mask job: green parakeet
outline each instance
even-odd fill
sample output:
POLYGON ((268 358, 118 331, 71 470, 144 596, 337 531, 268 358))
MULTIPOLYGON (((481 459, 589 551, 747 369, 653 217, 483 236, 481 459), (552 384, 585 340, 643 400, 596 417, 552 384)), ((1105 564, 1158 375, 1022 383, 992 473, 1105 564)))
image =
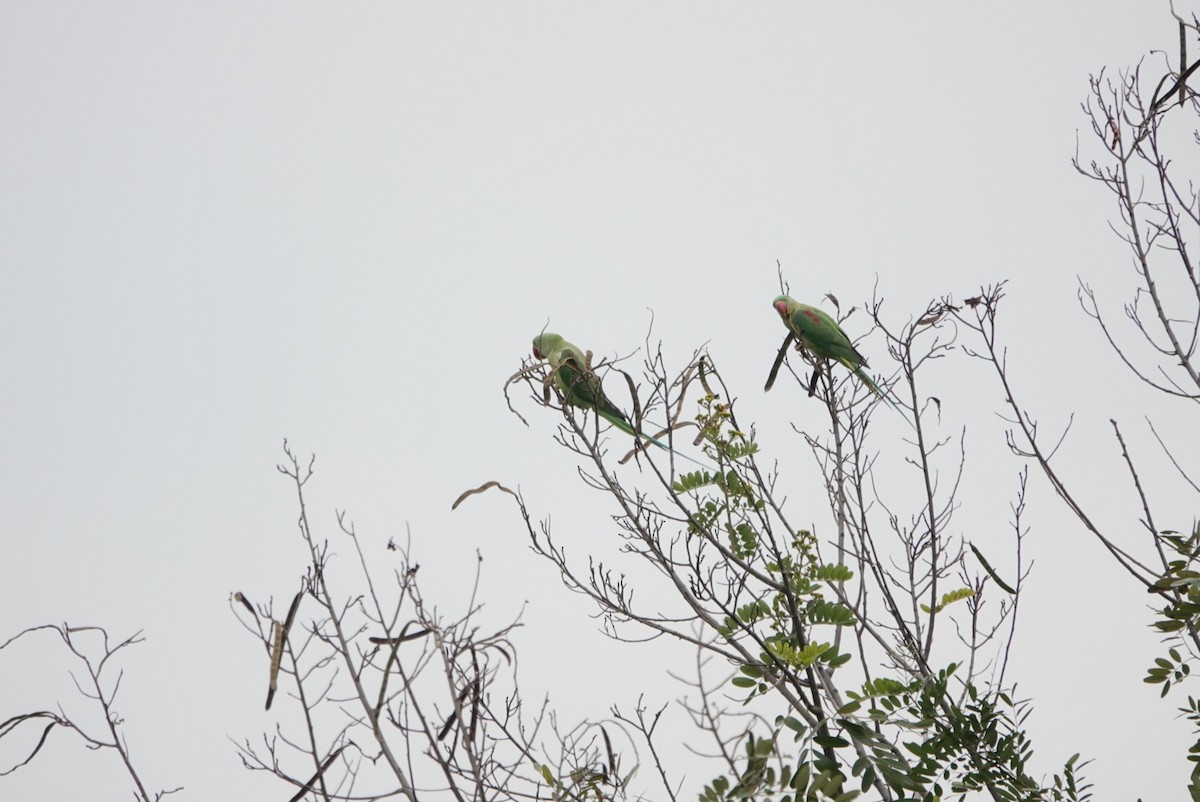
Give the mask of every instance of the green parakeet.
POLYGON ((533 339, 533 357, 549 362, 555 385, 567 403, 585 409, 593 410, 612 425, 636 438, 641 438, 659 447, 703 467, 709 467, 672 449, 667 445, 633 427, 624 413, 611 402, 604 393, 599 379, 587 363, 586 352, 556 334, 544 332, 533 339))
POLYGON ((768 391, 772 386, 787 349, 793 340, 799 341, 809 352, 819 359, 836 361, 854 373, 856 377, 876 395, 885 401, 908 420, 907 416, 893 399, 875 383, 863 368, 867 366, 867 361, 855 348, 848 337, 835 320, 821 309, 798 302, 787 295, 780 295, 773 300, 773 305, 789 332, 779 352, 766 385, 768 391))

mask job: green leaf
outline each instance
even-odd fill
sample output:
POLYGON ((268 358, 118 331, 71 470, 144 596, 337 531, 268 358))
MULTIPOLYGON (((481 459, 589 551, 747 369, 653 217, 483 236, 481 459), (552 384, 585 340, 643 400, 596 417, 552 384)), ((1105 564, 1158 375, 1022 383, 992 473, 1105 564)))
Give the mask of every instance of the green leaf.
POLYGON ((833 749, 844 748, 850 746, 850 742, 845 739, 838 736, 830 735, 814 735, 813 741, 824 748, 833 749))
POLYGON ((715 484, 718 477, 705 471, 695 471, 679 475, 672 486, 675 493, 683 493, 715 484))
POLYGON ((962 600, 975 597, 976 593, 973 589, 964 587, 949 592, 943 595, 938 608, 944 608, 949 605, 962 600))
POLYGON ((852 659, 852 655, 849 653, 843 653, 834 658, 828 660, 828 665, 832 668, 836 669, 848 662, 852 659))
POLYGON ((854 578, 854 572, 847 566, 840 564, 828 564, 819 566, 812 571, 812 577, 819 581, 834 583, 848 581, 854 578))
POLYGON ((854 614, 850 609, 839 603, 826 601, 821 599, 813 599, 808 607, 808 619, 813 624, 832 624, 838 626, 849 626, 854 624, 856 620, 854 614))
POLYGON ((973 597, 976 595, 974 590, 969 588, 960 588, 944 594, 936 607, 932 610, 926 605, 922 604, 921 608, 925 613, 934 612, 940 612, 946 607, 960 600, 973 597))
POLYGON ((815 664, 822 654, 831 649, 833 645, 826 643, 811 643, 800 651, 797 657, 797 663, 800 667, 807 668, 815 664))
POLYGON ((796 718, 789 716, 787 717, 781 717, 776 719, 777 727, 780 723, 798 734, 804 734, 807 730, 807 726, 796 718))
POLYGON ((809 781, 811 776, 811 770, 809 764, 806 763, 801 766, 793 777, 790 785, 793 790, 800 791, 806 791, 809 785, 809 781))

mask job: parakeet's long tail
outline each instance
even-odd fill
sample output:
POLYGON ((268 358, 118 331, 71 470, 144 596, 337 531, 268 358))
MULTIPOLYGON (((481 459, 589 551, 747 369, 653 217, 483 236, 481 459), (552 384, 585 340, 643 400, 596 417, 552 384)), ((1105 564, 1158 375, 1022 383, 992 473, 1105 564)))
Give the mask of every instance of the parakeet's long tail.
POLYGON ((637 430, 626 420, 610 414, 604 411, 600 411, 600 416, 618 428, 636 438, 640 438, 658 447, 692 463, 710 472, 715 471, 713 467, 697 460, 672 448, 668 445, 649 435, 637 430))
POLYGON ((856 375, 873 393, 884 401, 892 408, 901 415, 912 428, 916 428, 913 422, 904 411, 889 391, 882 390, 870 377, 862 367, 853 369, 856 375))

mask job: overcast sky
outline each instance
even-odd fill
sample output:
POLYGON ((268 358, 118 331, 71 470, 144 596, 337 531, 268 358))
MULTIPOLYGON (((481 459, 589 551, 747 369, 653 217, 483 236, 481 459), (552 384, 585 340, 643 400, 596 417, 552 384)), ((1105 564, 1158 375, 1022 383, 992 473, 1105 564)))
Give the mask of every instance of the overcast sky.
MULTIPOLYGON (((1089 73, 1122 68, 1179 39, 1166 2, 1075 0, 1071 2, 949 3, 0 3, 0 570, 0 640, 34 623, 102 624, 118 637, 143 629, 147 642, 127 655, 120 708, 133 754, 153 788, 184 786, 186 799, 282 798, 283 789, 241 769, 230 744, 273 727, 262 707, 266 670, 261 650, 228 612, 229 593, 290 599, 306 559, 295 532, 294 492, 275 471, 283 437, 318 459, 308 507, 319 532, 334 537, 334 509, 345 509, 375 553, 410 528, 427 589, 448 610, 465 603, 473 551, 483 554, 483 594, 498 621, 527 609, 520 638, 524 687, 574 716, 600 716, 638 693, 606 660, 651 677, 663 702, 683 693, 664 673, 691 653, 611 646, 547 565, 534 559, 508 498, 484 496, 450 513, 459 492, 493 478, 520 489, 576 554, 614 558, 618 547, 605 500, 580 488, 572 456, 553 444, 554 416, 523 399, 529 429, 506 410, 500 390, 544 325, 601 354, 630 353, 653 330, 677 363, 705 342, 770 456, 802 477, 812 461, 789 423, 819 427, 821 410, 795 386, 760 392, 783 331, 769 301, 778 293, 777 262, 796 297, 814 303, 831 291, 846 305, 867 301, 876 285, 897 327, 947 293, 960 299, 999 279, 1011 282, 1003 311, 1015 378, 1049 430, 1076 419, 1062 457, 1073 489, 1139 543, 1138 511, 1106 422, 1114 416, 1138 432, 1139 456, 1153 462, 1143 415, 1186 437, 1184 410, 1134 385, 1074 300, 1077 275, 1092 283, 1116 315, 1133 287, 1128 255, 1108 229, 1113 200, 1070 167, 1076 147, 1096 153, 1082 110, 1089 73), (580 678, 580 653, 597 673, 580 678)), ((1043 772, 1081 751, 1103 799, 1179 798, 1186 775, 1187 727, 1141 678, 1157 651, 1146 595, 1116 570, 1035 475, 1029 547, 1035 561, 1011 674, 1037 711, 1028 722, 1043 772)), ((982 368, 958 359, 929 380, 944 403, 944 435, 968 428, 968 473, 959 533, 1001 544, 1020 462, 1004 451, 997 389, 982 368)), ((113 754, 92 754, 61 732, 32 765, 0 781, 0 795, 11 799, 122 798, 129 788, 113 754)), ((48 639, 0 654, 0 715, 73 703, 66 655, 48 639)), ((1171 528, 1189 529, 1196 506, 1163 493, 1171 528)), ((818 526, 823 492, 796 481, 791 504, 811 493, 818 526)), ((883 362, 882 344, 868 341, 868 357, 883 362)))

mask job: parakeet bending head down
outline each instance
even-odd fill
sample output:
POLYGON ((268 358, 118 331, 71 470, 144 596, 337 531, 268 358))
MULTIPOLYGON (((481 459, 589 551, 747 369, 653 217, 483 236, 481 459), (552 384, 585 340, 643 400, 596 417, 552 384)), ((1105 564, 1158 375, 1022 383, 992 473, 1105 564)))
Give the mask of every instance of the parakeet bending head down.
POLYGON ((532 339, 532 351, 534 358, 549 362, 553 382, 567 403, 581 408, 593 410, 601 417, 619 429, 707 469, 706 465, 676 451, 664 443, 634 428, 625 414, 610 401, 604 393, 599 379, 591 367, 588 353, 554 333, 545 332, 532 339))
POLYGON ((586 353, 557 334, 544 332, 533 339, 533 357, 548 361, 552 372, 554 384, 569 404, 586 409, 594 409, 604 418, 620 428, 632 434, 634 430, 628 424, 626 416, 605 396, 600 381, 587 363, 586 353))

